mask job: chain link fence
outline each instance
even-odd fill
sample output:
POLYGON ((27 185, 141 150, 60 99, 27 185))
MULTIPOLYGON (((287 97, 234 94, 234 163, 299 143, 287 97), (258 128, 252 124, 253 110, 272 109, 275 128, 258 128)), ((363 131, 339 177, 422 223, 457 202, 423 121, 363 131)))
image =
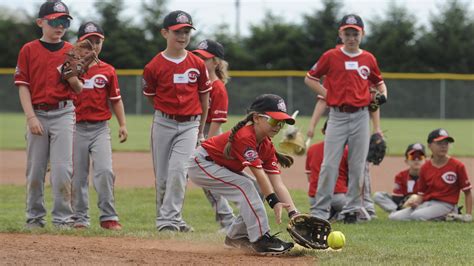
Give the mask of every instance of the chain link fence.
MULTIPOLYGON (((385 73, 383 74, 389 93, 389 102, 382 107, 382 117, 414 118, 467 119, 474 119, 474 75, 442 74, 385 73)), ((316 95, 304 83, 305 72, 297 71, 232 71, 231 79, 227 85, 229 100, 229 114, 234 115, 242 115, 246 109, 257 95, 265 93, 272 93, 280 95, 287 101, 289 111, 299 110, 301 115, 311 116, 316 100, 316 95)), ((118 70, 120 87, 125 108, 127 114, 139 114, 152 113, 153 109, 141 92, 141 70, 118 70)), ((22 112, 17 90, 13 83, 13 69, 0 69, 0 112, 22 112)))

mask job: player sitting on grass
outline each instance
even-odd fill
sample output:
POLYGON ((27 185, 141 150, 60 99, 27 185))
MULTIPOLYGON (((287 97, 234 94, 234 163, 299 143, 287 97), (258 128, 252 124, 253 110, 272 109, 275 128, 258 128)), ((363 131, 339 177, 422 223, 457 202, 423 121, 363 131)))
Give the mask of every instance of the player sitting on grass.
POLYGON ((415 143, 408 146, 405 153, 405 163, 410 167, 402 171, 397 174, 394 179, 394 188, 391 196, 388 192, 374 192, 374 200, 376 204, 389 213, 402 209, 403 205, 412 194, 416 183, 419 177, 419 173, 422 166, 425 161, 425 147, 420 143, 415 143))
POLYGON ((444 220, 447 214, 453 211, 458 203, 460 191, 463 191, 465 195, 466 214, 460 216, 459 219, 465 222, 472 222, 472 202, 471 185, 464 164, 458 160, 448 155, 450 145, 454 140, 445 129, 436 129, 429 134, 428 139, 428 146, 432 153, 431 160, 427 161, 420 169, 420 177, 415 188, 415 192, 422 197, 417 197, 412 202, 411 197, 407 202, 408 208, 391 213, 389 218, 393 220, 444 220))

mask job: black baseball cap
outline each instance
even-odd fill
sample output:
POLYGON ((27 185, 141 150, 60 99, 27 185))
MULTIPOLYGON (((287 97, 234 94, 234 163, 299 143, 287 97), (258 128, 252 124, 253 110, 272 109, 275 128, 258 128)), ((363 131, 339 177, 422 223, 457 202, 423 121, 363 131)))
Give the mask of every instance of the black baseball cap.
POLYGON ((81 25, 78 31, 78 40, 81 41, 85 39, 90 36, 94 35, 99 37, 101 38, 105 38, 104 32, 102 28, 97 24, 93 22, 89 21, 81 25))
POLYGON ((420 143, 415 143, 408 145, 408 146, 405 152, 405 157, 407 158, 411 155, 414 159, 419 158, 422 156, 424 157, 426 154, 424 145, 420 143))
POLYGON ((345 15, 342 19, 339 26, 339 30, 343 30, 347 28, 353 28, 359 31, 363 31, 364 29, 364 24, 360 16, 353 14, 348 14, 350 15, 345 15))
POLYGON ((202 56, 207 59, 211 58, 216 57, 223 59, 224 57, 224 47, 218 42, 208 39, 202 41, 198 44, 197 49, 192 51, 193 53, 198 54, 202 56))
POLYGON ((38 15, 38 18, 44 18, 42 19, 52 20, 61 17, 65 16, 69 18, 69 19, 73 19, 72 18, 69 14, 69 12, 68 8, 63 2, 59 1, 47 1, 41 5, 38 15))
POLYGON ((264 94, 257 97, 251 105, 248 111, 254 111, 259 113, 263 113, 269 116, 274 119, 279 120, 285 120, 287 124, 294 125, 295 121, 289 114, 288 116, 286 105, 284 101, 280 96, 273 94, 264 94))
POLYGON ((192 19, 190 15, 184 11, 178 10, 177 10, 170 13, 164 18, 163 27, 163 28, 172 30, 174 31, 184 27, 190 27, 194 29, 192 19))
POLYGON ((450 142, 454 142, 454 138, 451 137, 445 129, 439 128, 440 129, 436 129, 429 133, 427 141, 429 143, 436 142, 444 140, 448 140, 450 142))

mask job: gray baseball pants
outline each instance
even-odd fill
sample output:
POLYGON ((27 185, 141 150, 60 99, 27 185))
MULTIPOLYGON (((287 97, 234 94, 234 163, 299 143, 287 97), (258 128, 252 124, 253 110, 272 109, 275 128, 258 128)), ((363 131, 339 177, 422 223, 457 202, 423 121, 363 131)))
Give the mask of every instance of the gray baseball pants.
POLYGON ((114 190, 115 175, 112 169, 112 154, 110 130, 107 120, 95 123, 82 122, 76 123, 76 129, 74 141, 74 172, 72 182, 72 205, 74 212, 74 216, 75 224, 90 226, 90 218, 88 214, 89 206, 89 182, 88 178, 90 166, 90 158, 92 161, 92 181, 98 197, 98 206, 100 213, 100 221, 109 221, 111 220, 118 221, 118 217, 115 209, 114 190))
POLYGON ((449 213, 455 210, 455 205, 448 203, 436 200, 430 200, 423 203, 416 208, 415 209, 411 208, 407 208, 394 212, 389 215, 389 219, 393 220, 402 221, 416 220, 420 221, 437 220, 444 220, 445 216, 449 213))
POLYGON ((195 148, 197 141, 200 116, 196 116, 194 121, 180 122, 163 117, 163 112, 156 110, 154 116, 151 135, 151 143, 152 157, 155 175, 156 197, 156 205, 157 211, 156 222, 156 226, 158 230, 166 226, 174 226, 178 228, 187 225, 182 217, 182 209, 184 201, 187 179, 187 163, 195 148))
POLYGON ((71 190, 71 181, 73 169, 73 139, 75 124, 75 119, 74 106, 72 101, 67 101, 66 107, 49 111, 35 110, 36 115, 45 130, 42 136, 32 134, 28 128, 26 137, 27 141, 27 163, 26 176, 27 186, 26 209, 26 224, 46 225, 45 217, 47 213, 44 200, 44 188, 46 171, 49 157, 50 165, 50 178, 53 196, 52 219, 53 226, 72 225, 71 190))
POLYGON ((376 204, 380 206, 383 210, 389 213, 396 211, 398 207, 396 203, 392 200, 392 198, 390 194, 386 192, 375 192, 373 198, 376 204))
POLYGON ((325 137, 324 156, 318 183, 318 189, 316 195, 316 207, 312 213, 319 218, 328 219, 330 207, 332 200, 333 192, 339 173, 339 166, 344 148, 346 142, 349 148, 348 161, 349 170, 348 177, 349 181, 346 196, 347 202, 340 214, 355 212, 363 208, 361 196, 361 191, 364 180, 363 176, 369 145, 370 130, 369 125, 369 114, 366 108, 353 113, 347 113, 341 112, 331 107, 330 110, 328 124, 325 137))
POLYGON ((227 236, 232 239, 248 237, 251 242, 255 242, 264 234, 270 230, 266 211, 263 202, 253 181, 242 173, 236 173, 231 171, 225 167, 219 165, 212 161, 206 160, 208 154, 204 148, 198 147, 189 161, 189 167, 188 174, 190 178, 196 185, 209 190, 214 194, 222 196, 231 201, 239 203, 240 213, 235 219, 227 232, 227 236))

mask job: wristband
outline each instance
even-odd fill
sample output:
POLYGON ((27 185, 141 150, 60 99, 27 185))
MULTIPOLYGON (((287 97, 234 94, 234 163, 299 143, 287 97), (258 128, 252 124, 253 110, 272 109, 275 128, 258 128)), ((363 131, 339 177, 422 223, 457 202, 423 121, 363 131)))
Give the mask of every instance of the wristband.
POLYGON ((271 208, 273 209, 276 204, 280 202, 276 194, 274 193, 272 193, 266 197, 266 200, 271 208))
POLYGON ((290 219, 294 216, 300 213, 295 209, 295 210, 288 212, 288 216, 290 219))

